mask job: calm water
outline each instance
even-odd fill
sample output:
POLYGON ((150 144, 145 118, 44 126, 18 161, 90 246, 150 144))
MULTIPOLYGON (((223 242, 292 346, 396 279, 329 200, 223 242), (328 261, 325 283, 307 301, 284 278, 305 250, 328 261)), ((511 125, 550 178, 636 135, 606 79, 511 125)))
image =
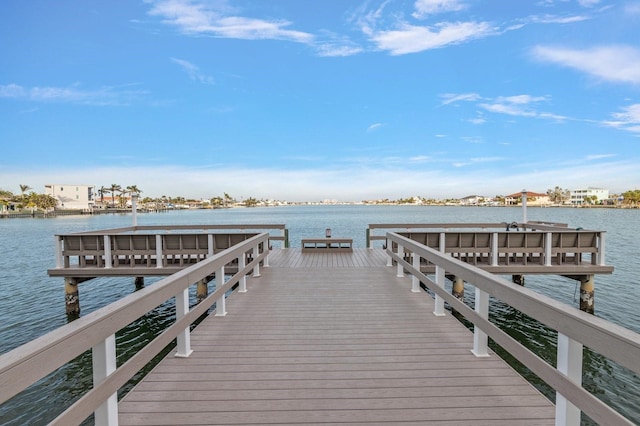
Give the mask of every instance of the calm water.
MULTIPOLYGON (((67 323, 64 307, 63 279, 47 277, 46 270, 55 266, 54 235, 75 232, 129 226, 131 222, 131 215, 101 215, 97 216, 71 216, 48 219, 0 219, 0 354, 10 350, 67 323)), ((369 223, 505 222, 522 221, 521 208, 430 207, 406 206, 296 206, 247 209, 182 211, 138 215, 138 224, 209 224, 270 223, 288 225, 291 247, 299 246, 302 238, 324 236, 325 228, 332 228, 333 236, 354 238, 354 247, 365 247, 365 231, 369 223)), ((640 228, 640 210, 540 208, 528 208, 527 219, 568 223, 572 227, 606 231, 606 263, 615 267, 613 275, 596 277, 596 315, 640 333, 640 317, 635 306, 640 295, 637 275, 640 271, 639 243, 635 232, 640 228)), ((79 397, 91 384, 91 363, 89 354, 84 354, 0 407, 0 424, 44 424, 62 411, 62 407, 79 397)), ((585 351, 584 382, 585 386, 634 421, 640 424, 640 378, 595 354, 585 351)), ((492 318, 536 353, 553 363, 555 358, 555 334, 510 308, 495 302, 491 310, 492 318)), ((173 305, 169 301, 117 334, 119 364, 141 347, 146 339, 155 336, 173 317, 173 305)), ((88 281, 80 285, 81 308, 83 316, 134 291, 133 278, 107 278, 88 281)), ((570 305, 577 306, 578 288, 575 281, 559 277, 526 276, 526 286, 570 305)), ((520 370, 540 389, 552 399, 554 394, 528 372, 520 370)), ((155 280, 147 278, 146 286, 155 280)))

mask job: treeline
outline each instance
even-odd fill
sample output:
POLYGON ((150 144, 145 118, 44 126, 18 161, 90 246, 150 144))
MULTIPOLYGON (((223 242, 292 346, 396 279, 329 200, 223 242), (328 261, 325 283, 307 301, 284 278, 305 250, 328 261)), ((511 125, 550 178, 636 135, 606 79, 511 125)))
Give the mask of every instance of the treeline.
POLYGON ((6 210, 10 206, 19 209, 37 209, 46 211, 55 208, 57 201, 55 198, 49 195, 41 194, 31 191, 32 188, 27 185, 20 185, 21 194, 18 195, 6 190, 0 189, 0 210, 6 210))

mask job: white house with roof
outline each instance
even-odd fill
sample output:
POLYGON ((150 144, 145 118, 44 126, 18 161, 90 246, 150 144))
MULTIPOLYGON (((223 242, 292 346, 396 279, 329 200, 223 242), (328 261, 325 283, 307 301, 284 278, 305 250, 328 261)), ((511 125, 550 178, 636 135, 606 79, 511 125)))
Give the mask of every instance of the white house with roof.
POLYGON ((95 204, 95 185, 77 185, 55 184, 47 184, 45 187, 45 194, 51 196, 57 200, 57 208, 80 210, 92 210, 95 204))
POLYGON ((598 204, 605 200, 609 199, 609 190, 607 189, 589 187, 585 189, 578 189, 570 191, 570 200, 571 204, 577 205, 588 204, 592 204, 593 197, 595 197, 595 204, 598 204))
MULTIPOLYGON (((548 194, 544 193, 538 193, 530 191, 526 192, 528 206, 547 206, 551 204, 550 198, 548 194)), ((505 196, 505 205, 518 205, 522 203, 522 192, 515 193, 505 196)))
POLYGON ((475 195, 471 195, 463 198, 459 200, 461 205, 470 205, 475 206, 479 204, 485 200, 485 196, 475 195))

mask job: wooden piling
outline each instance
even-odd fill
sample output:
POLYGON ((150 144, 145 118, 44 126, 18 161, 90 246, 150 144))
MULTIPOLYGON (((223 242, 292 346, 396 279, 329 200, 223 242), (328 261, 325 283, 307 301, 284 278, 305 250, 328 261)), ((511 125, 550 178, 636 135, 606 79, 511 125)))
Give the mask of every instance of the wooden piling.
POLYGON ((78 285, 79 282, 77 278, 73 277, 64 277, 65 287, 65 300, 66 314, 69 315, 76 316, 80 314, 80 307, 78 285))
POLYGON ((454 277, 453 281, 452 290, 452 295, 459 300, 464 301, 464 281, 463 279, 458 277, 454 277))
POLYGON ((594 307, 595 297, 594 290, 595 284, 594 275, 585 275, 580 277, 580 310, 594 315, 594 307))
POLYGON ((524 275, 519 274, 515 274, 513 275, 512 276, 512 282, 519 285, 524 286, 525 284, 525 279, 524 275))
POLYGON ((134 282, 136 290, 140 290, 140 289, 144 288, 144 277, 140 276, 136 277, 135 276, 134 282))
POLYGON ((208 283, 207 279, 203 279, 199 281, 198 281, 197 285, 196 292, 197 303, 199 303, 203 300, 208 296, 208 283))

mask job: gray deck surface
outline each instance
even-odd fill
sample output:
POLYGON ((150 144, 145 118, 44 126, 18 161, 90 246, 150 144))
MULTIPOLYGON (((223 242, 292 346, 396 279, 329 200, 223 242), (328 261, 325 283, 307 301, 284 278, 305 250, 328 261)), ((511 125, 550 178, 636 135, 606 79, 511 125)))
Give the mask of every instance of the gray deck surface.
POLYGON ((226 317, 209 316, 192 333, 193 354, 188 358, 167 357, 119 403, 119 424, 176 425, 205 424, 339 424, 536 425, 554 424, 554 406, 496 355, 478 359, 469 351, 473 344, 473 334, 450 315, 439 317, 433 315, 433 300, 425 293, 411 293, 410 278, 396 278, 395 268, 385 267, 386 260, 382 250, 354 249, 354 253, 302 254, 300 249, 276 250, 270 258, 270 268, 261 268, 262 277, 249 279, 247 294, 234 294, 227 301, 226 317))

